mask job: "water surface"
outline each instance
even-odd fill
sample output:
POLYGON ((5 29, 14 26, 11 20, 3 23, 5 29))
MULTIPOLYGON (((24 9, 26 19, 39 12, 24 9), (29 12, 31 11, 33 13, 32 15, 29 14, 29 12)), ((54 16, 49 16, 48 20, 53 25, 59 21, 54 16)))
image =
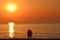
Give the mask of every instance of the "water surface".
POLYGON ((28 31, 28 29, 31 29, 33 33, 33 36, 32 36, 33 38, 60 38, 60 23, 14 23, 14 27, 12 29, 11 26, 8 25, 8 23, 7 24, 4 23, 4 24, 0 24, 0 38, 27 38, 27 31, 28 31), (12 31, 10 31, 10 27, 12 31), (13 32, 12 34, 11 32, 13 32), (14 32, 13 32, 14 31, 14 32), (11 34, 10 33, 11 33, 11 34), (13 36, 13 37, 12 37, 13 36))

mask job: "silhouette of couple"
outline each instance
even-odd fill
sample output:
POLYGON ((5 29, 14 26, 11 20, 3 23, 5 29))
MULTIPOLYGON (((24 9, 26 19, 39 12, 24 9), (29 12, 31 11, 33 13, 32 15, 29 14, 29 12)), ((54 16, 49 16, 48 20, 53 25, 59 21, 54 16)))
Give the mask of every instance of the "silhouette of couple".
POLYGON ((28 29, 27 33, 28 39, 32 38, 32 33, 31 29, 28 29))

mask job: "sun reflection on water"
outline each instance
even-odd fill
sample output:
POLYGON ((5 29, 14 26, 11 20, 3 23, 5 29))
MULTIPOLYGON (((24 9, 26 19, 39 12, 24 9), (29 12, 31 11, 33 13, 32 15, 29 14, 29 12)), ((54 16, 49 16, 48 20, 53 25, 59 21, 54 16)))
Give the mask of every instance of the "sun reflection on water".
POLYGON ((14 37, 14 22, 10 22, 8 23, 9 25, 9 37, 12 38, 14 37))

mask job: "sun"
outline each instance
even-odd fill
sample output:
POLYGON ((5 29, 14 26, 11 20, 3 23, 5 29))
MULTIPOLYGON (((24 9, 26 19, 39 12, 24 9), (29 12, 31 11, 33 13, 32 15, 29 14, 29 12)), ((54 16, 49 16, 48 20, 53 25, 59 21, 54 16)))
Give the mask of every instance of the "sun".
POLYGON ((16 9, 15 5, 11 4, 9 4, 7 8, 8 8, 9 11, 14 11, 16 9))

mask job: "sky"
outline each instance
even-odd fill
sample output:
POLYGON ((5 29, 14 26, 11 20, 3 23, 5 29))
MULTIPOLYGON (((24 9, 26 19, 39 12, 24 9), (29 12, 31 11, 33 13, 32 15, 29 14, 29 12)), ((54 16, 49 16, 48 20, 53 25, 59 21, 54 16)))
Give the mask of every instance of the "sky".
POLYGON ((14 22, 60 22, 60 0, 0 0, 0 22, 9 22, 13 21, 14 22), (7 5, 9 5, 10 4, 14 4, 16 6, 16 10, 13 12, 9 12, 7 9, 7 5))

